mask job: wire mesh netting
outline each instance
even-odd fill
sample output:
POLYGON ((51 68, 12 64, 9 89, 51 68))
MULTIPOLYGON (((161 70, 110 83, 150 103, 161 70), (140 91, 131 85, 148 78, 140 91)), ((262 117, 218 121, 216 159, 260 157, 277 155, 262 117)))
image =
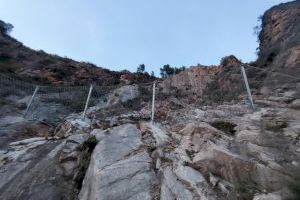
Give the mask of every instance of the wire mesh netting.
MULTIPOLYGON (((74 87, 58 86, 39 86, 31 104, 26 114, 26 118, 31 119, 42 120, 53 117, 58 119, 63 118, 72 113, 82 113, 85 108, 87 97, 89 92, 90 86, 78 86, 74 87)), ((200 102, 208 104, 217 103, 226 100, 240 100, 239 97, 240 92, 245 90, 243 84, 235 84, 231 79, 229 83, 224 84, 220 87, 220 83, 205 85, 210 79, 212 83, 216 82, 213 75, 204 75, 198 77, 199 82, 182 83, 174 82, 165 82, 156 84, 156 101, 163 101, 169 98, 178 98, 185 99, 189 102, 200 102), (207 93, 203 88, 208 86, 210 89, 209 95, 205 94, 207 93), (233 89, 238 91, 237 93, 233 93, 233 89), (225 91, 230 89, 231 92, 225 91), (209 96, 208 100, 205 99, 209 96)), ((1 79, 1 93, 9 92, 7 95, 14 95, 19 96, 20 99, 26 97, 26 103, 28 103, 37 86, 23 81, 19 81, 9 77, 7 78, 1 79)), ((109 95, 118 95, 118 93, 112 93, 112 91, 116 90, 118 86, 93 86, 88 106, 89 108, 99 104, 105 102, 110 98, 109 95)), ((153 83, 138 84, 138 101, 136 100, 127 102, 125 106, 129 108, 137 107, 138 103, 145 102, 152 103, 153 83), (129 105, 130 102, 134 105, 129 105)), ((233 80, 237 80, 241 81, 241 77, 236 77, 233 80)), ((128 93, 133 92, 128 89, 128 93)))
MULTIPOLYGON (((9 75, 0 74, 0 85, 1 105, 9 104, 21 108, 16 111, 28 119, 42 121, 52 119, 56 119, 57 121, 73 113, 83 113, 85 108, 89 91, 91 87, 90 85, 84 86, 39 86, 33 83, 19 79, 13 76, 9 75), (18 106, 22 104, 25 106, 18 106)), ((117 86, 93 86, 89 102, 86 108, 96 105, 101 100, 105 99, 111 91, 117 88, 117 86)))
POLYGON ((54 117, 62 118, 66 116, 71 113, 78 113, 83 111, 85 104, 86 99, 89 89, 89 88, 85 86, 75 87, 59 87, 43 86, 39 86, 36 94, 33 99, 32 103, 26 115, 27 118, 42 120, 50 115, 58 115, 54 117))
POLYGON ((279 97, 284 95, 284 93, 288 93, 292 91, 293 91, 294 95, 293 93, 294 98, 299 98, 300 92, 299 84, 300 80, 300 77, 295 76, 290 74, 282 73, 274 71, 270 71, 270 69, 264 69, 248 65, 247 66, 246 64, 245 69, 253 95, 256 95, 255 99, 256 98, 266 98, 270 96, 275 96, 279 97))
POLYGON ((240 72, 235 74, 213 75, 199 75, 195 78, 187 78, 180 80, 176 78, 167 80, 157 84, 156 93, 156 99, 162 101, 169 98, 178 98, 182 100, 187 103, 195 103, 200 106, 220 104, 226 102, 234 102, 243 100, 246 96, 246 92, 244 82, 240 72))
POLYGON ((1 109, 0 116, 4 116, 11 112, 15 113, 19 115, 22 115, 26 107, 23 103, 23 106, 20 106, 22 102, 26 102, 27 101, 27 97, 33 93, 35 89, 35 85, 12 77, 1 74, 0 75, 0 103, 1 109), (5 107, 5 105, 13 105, 10 109, 5 107))
MULTIPOLYGON (((37 86, 36 84, 6 75, 0 74, 0 89, 1 101, 8 101, 12 100, 28 104, 36 89, 36 93, 26 113, 26 118, 41 120, 52 118, 59 120, 67 116, 72 113, 84 113, 85 107, 90 108, 97 105, 98 109, 109 105, 109 100, 114 99, 112 95, 121 95, 117 90, 122 90, 123 95, 119 99, 125 98, 123 96, 135 96, 138 92, 138 96, 134 101, 130 100, 123 104, 128 108, 138 108, 140 104, 147 102, 148 106, 151 105, 153 92, 153 83, 137 84, 137 91, 128 85, 126 86, 92 86, 88 85, 84 86, 37 86), (91 92, 88 105, 86 104, 90 88, 91 92)), ((179 99, 186 104, 193 103, 200 106, 208 106, 219 105, 225 103, 235 104, 236 103, 249 104, 247 91, 245 87, 245 80, 239 67, 229 71, 223 70, 216 74, 192 75, 196 77, 187 79, 186 77, 181 79, 175 76, 163 81, 157 81, 155 91, 156 94, 155 99, 166 104, 171 104, 170 99, 179 99)), ((284 96, 290 90, 295 91, 299 96, 299 84, 300 78, 288 74, 266 71, 268 70, 250 66, 245 66, 245 70, 253 98, 255 103, 259 103, 265 99, 284 96)), ((23 107, 19 113, 25 114, 26 108, 23 107)))
POLYGON ((40 86, 32 104, 27 115, 27 117, 41 120, 46 117, 45 114, 48 115, 52 113, 56 115, 60 118, 63 118, 67 116, 72 113, 76 113, 81 114, 87 109, 100 104, 107 101, 108 96, 111 92, 117 88, 117 86, 86 86, 66 87, 40 86), (91 92, 89 98, 88 100, 89 92, 91 92))
POLYGON ((7 76, 0 74, 0 85, 1 91, 0 89, 0 94, 2 98, 9 96, 14 96, 25 97, 32 94, 35 89, 36 86, 33 84, 19 80, 13 77, 7 76))

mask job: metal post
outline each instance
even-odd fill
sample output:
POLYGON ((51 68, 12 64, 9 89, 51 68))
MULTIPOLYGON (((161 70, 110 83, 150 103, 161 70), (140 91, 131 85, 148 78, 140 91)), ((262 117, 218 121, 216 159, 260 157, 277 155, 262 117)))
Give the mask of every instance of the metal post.
POLYGON ((253 101, 250 88, 247 77, 244 66, 241 66, 241 70, 243 77, 244 81, 248 96, 248 98, 250 102, 252 109, 255 110, 255 106, 253 101))
POLYGON ((33 101, 34 98, 39 89, 39 85, 38 87, 37 85, 32 96, 28 104, 25 112, 23 116, 25 118, 33 101))
POLYGON ((155 107, 155 96, 156 82, 154 82, 153 85, 153 92, 152 101, 152 105, 151 120, 153 124, 154 121, 155 107))
POLYGON ((88 96, 86 102, 84 111, 82 115, 82 118, 85 118, 86 113, 88 106, 91 94, 93 89, 93 85, 91 85, 89 91, 88 96))

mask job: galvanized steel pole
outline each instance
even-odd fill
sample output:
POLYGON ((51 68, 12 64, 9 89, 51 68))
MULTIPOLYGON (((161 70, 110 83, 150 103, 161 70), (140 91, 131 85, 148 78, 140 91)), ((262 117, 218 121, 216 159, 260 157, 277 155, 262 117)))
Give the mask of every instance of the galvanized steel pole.
POLYGON ((250 87, 248 81, 244 66, 242 64, 241 69, 241 70, 243 78, 247 92, 249 101, 253 110, 255 110, 255 107, 251 93, 250 87))
POLYGON ((38 87, 37 85, 32 96, 28 104, 25 112, 23 116, 25 118, 33 101, 34 98, 39 89, 39 85, 38 87))
POLYGON ((155 107, 155 96, 156 82, 154 82, 153 85, 153 90, 152 101, 152 105, 151 120, 153 124, 154 121, 155 107))
POLYGON ((85 118, 86 113, 88 106, 91 94, 93 89, 93 85, 91 85, 89 91, 88 96, 86 102, 84 111, 82 115, 82 118, 85 118))

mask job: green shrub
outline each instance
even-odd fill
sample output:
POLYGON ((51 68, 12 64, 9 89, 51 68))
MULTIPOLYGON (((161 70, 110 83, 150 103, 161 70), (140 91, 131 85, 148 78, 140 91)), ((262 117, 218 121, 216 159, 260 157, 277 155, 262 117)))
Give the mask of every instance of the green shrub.
POLYGON ((9 23, 5 23, 4 21, 0 20, 0 32, 5 35, 7 35, 11 32, 14 27, 13 25, 9 23))
POLYGON ((0 72, 7 73, 11 73, 15 72, 16 68, 15 67, 8 64, 6 64, 2 63, 1 65, 0 63, 0 72))
POLYGON ((101 124, 103 129, 105 130, 111 128, 111 125, 109 121, 103 121, 101 124))
POLYGON ((227 134, 232 136, 233 135, 234 135, 236 131, 234 129, 236 126, 236 124, 229 122, 218 120, 216 121, 215 121, 209 124, 212 126, 217 129, 222 131, 227 134))
MULTIPOLYGON (((1 100, 0 98, 0 106, 2 106, 8 104, 8 101, 7 100, 2 98, 1 100)), ((0 92, 0 94, 1 94, 1 93, 0 92)))
POLYGON ((294 180, 288 183, 288 188, 292 194, 292 198, 289 199, 292 200, 299 200, 300 198, 300 169, 298 169, 293 173, 294 175, 294 180))
POLYGON ((88 152, 92 152, 97 144, 98 142, 97 138, 93 135, 91 136, 85 141, 84 142, 82 145, 84 150, 88 149, 88 152))
POLYGON ((288 123, 284 121, 269 121, 265 123, 265 126, 266 130, 277 132, 283 131, 281 130, 288 127, 288 123))
POLYGON ((236 199, 241 200, 252 200, 255 194, 256 193, 258 192, 257 188, 254 184, 243 182, 235 186, 236 195, 236 199))
POLYGON ((6 61, 12 58, 10 57, 12 56, 10 56, 6 54, 0 54, 0 61, 6 61))
POLYGON ((190 150, 186 149, 185 151, 188 156, 191 160, 193 160, 195 153, 195 151, 194 150, 190 150))

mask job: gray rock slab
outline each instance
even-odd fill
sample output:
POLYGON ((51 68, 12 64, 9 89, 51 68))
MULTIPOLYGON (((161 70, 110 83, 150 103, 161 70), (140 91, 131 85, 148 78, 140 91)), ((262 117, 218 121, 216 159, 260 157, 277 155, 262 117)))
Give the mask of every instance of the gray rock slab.
POLYGON ((142 144, 139 131, 135 125, 127 124, 112 129, 97 145, 93 153, 90 164, 83 183, 83 186, 79 195, 80 200, 124 200, 130 199, 134 200, 143 199, 151 199, 151 181, 155 173, 150 169, 151 159, 145 149, 142 149, 142 144))
POLYGON ((194 199, 193 194, 179 179, 172 171, 169 167, 164 170, 163 182, 162 183, 161 200, 177 199, 178 200, 190 200, 194 199), (172 198, 169 197, 172 196, 172 198))

